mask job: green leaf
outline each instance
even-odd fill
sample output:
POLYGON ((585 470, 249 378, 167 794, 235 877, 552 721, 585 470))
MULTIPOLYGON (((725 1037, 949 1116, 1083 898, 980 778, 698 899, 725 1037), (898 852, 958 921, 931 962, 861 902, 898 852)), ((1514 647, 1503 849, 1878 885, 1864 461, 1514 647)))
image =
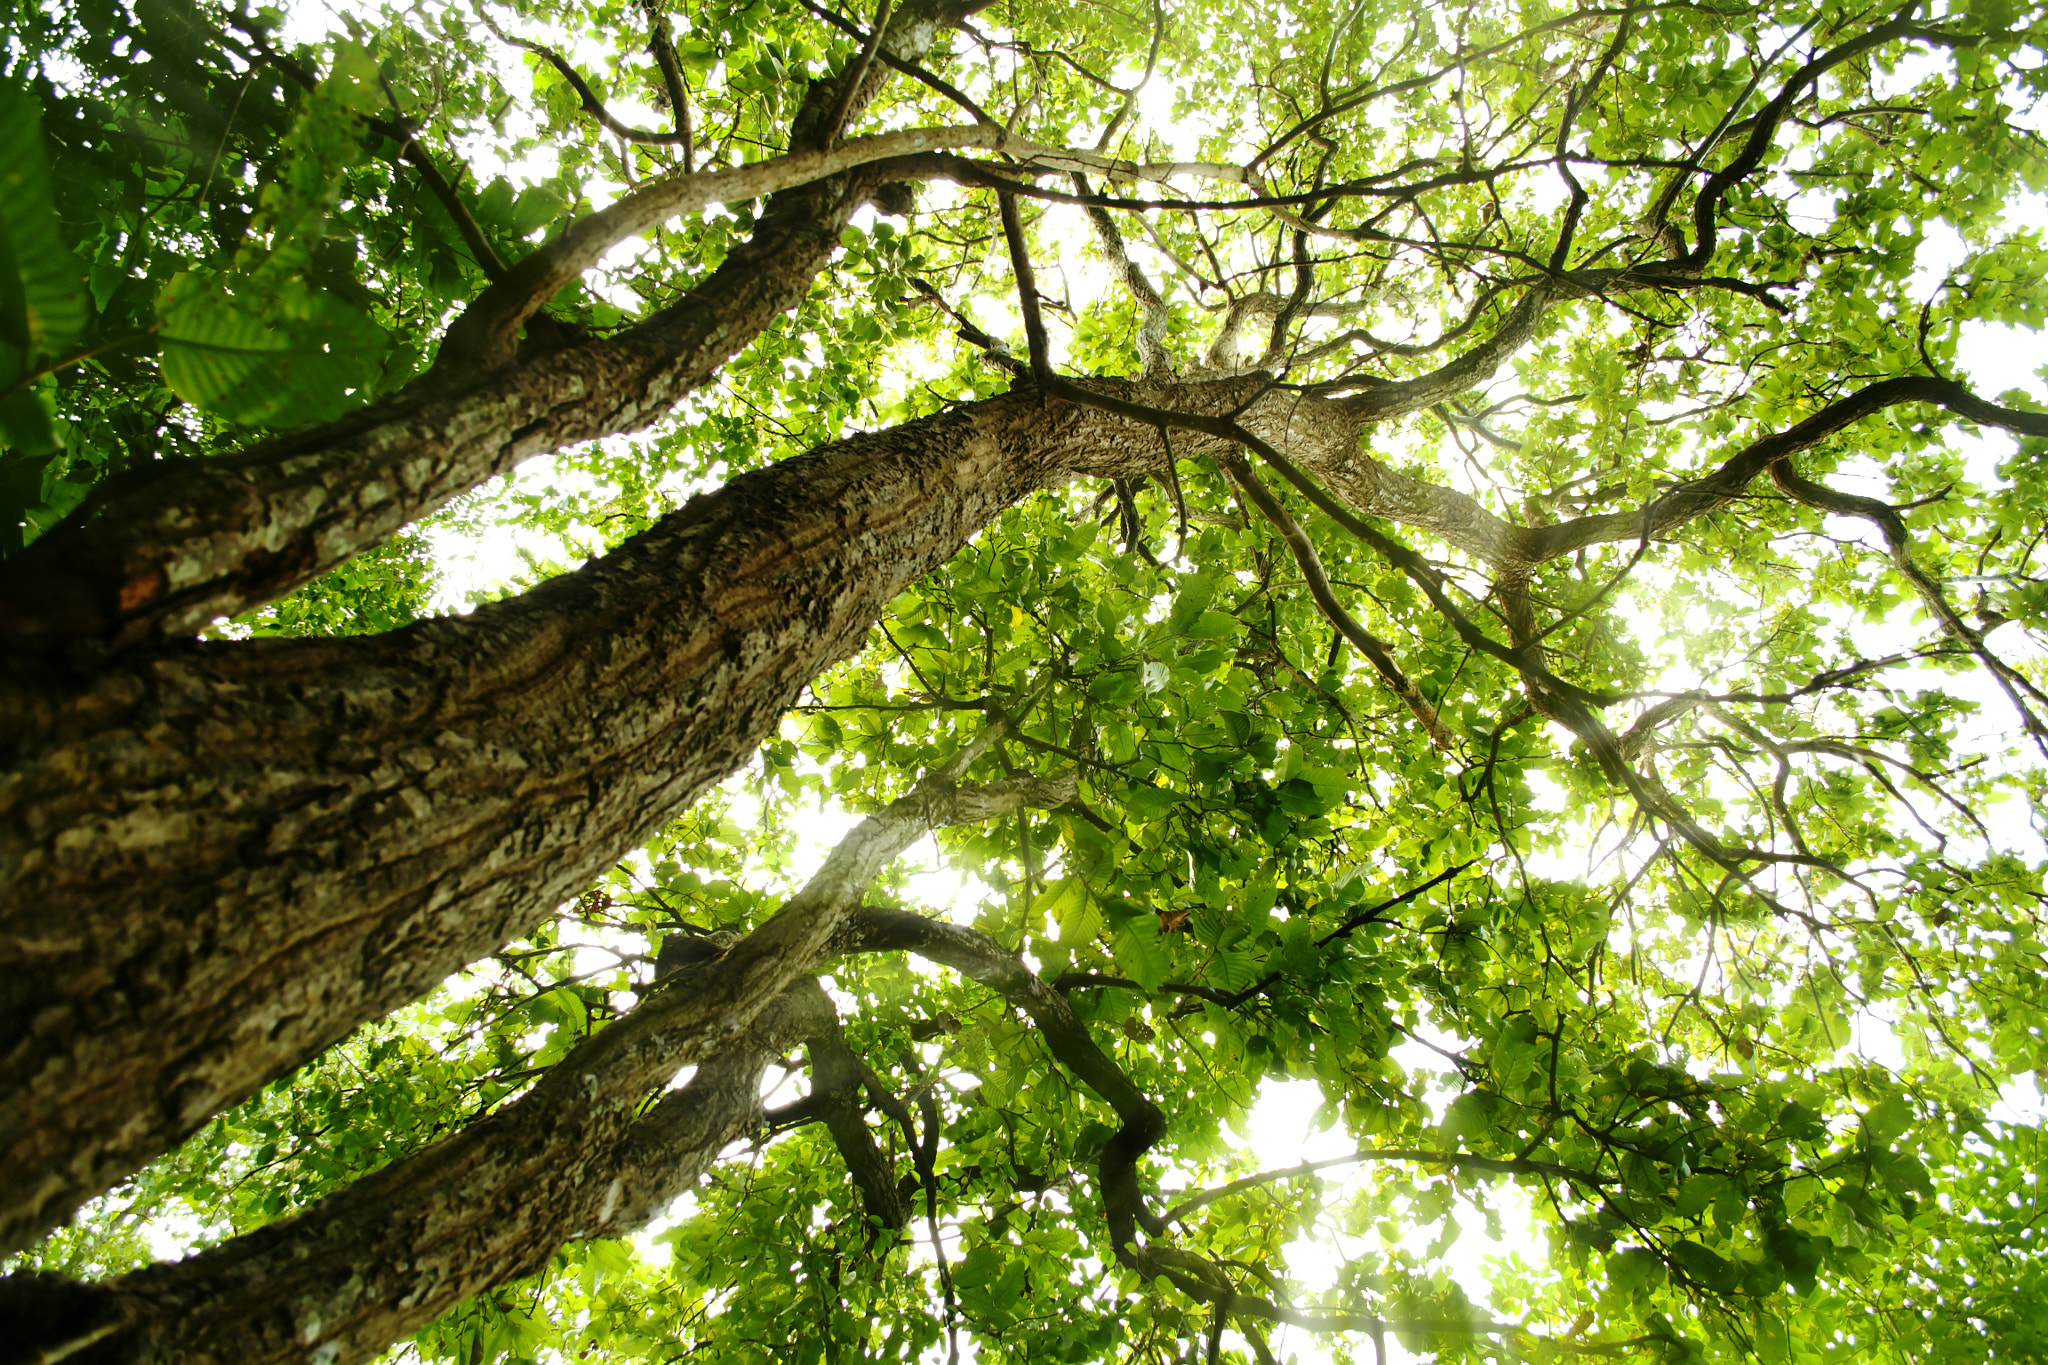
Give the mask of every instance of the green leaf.
POLYGON ((1863 1125, 1873 1146, 1886 1146, 1911 1126, 1915 1117, 1912 1107, 1900 1096, 1891 1096, 1869 1109, 1863 1116, 1863 1125))
MULTIPOLYGON (((82 266, 63 243, 54 203, 37 101, 5 79, 0 79, 0 236, 6 257, 0 261, 0 338, 24 351, 24 363, 36 357, 54 358, 83 332, 92 314, 82 266)), ((0 384, 12 383, 15 375, 3 375, 0 384)))
POLYGON ((1738 1287, 1742 1277, 1738 1267, 1717 1253, 1693 1241, 1683 1240, 1672 1245, 1669 1252, 1672 1262, 1690 1278, 1704 1287, 1719 1293, 1730 1293, 1738 1287))
POLYGON ((10 553, 22 547, 25 539, 23 529, 25 514, 42 505, 42 493, 46 460, 13 452, 0 452, 0 553, 10 553))
POLYGON ((1778 1116, 1777 1125, 1789 1136, 1797 1140, 1814 1141, 1826 1135, 1826 1126, 1820 1115, 1802 1103, 1789 1100, 1778 1116))
POLYGON ((1321 815, 1330 804, 1314 784, 1299 777, 1293 777, 1280 784, 1276 792, 1282 809, 1291 815, 1301 818, 1311 818, 1321 815))
POLYGON ((247 425, 287 426, 325 420, 360 402, 377 371, 389 338, 362 313, 333 296, 298 286, 264 292, 232 277, 211 279, 183 272, 167 282, 158 305, 164 378, 176 393, 204 411, 247 425))
POLYGON ((1154 990, 1164 981, 1169 969, 1169 960, 1162 947, 1157 918, 1147 915, 1137 915, 1123 920, 1112 934, 1111 942, 1116 961, 1125 974, 1149 990, 1154 990))
POLYGON ((1163 817, 1178 806, 1182 798, 1178 792, 1146 785, 1134 785, 1126 791, 1123 800, 1124 809, 1132 819, 1142 822, 1149 822, 1163 817))
POLYGON ((1204 615, 1217 590, 1217 579, 1213 573, 1204 573, 1185 580, 1166 621, 1168 631, 1175 635, 1185 635, 1204 615))
POLYGON ((1499 1097, 1484 1091, 1469 1091, 1455 1098, 1446 1109, 1441 1126, 1441 1135, 1446 1145, 1453 1145, 1482 1132, 1490 1126, 1500 1104, 1499 1097))
POLYGON ((1784 1280, 1797 1292, 1803 1294, 1811 1291, 1829 1243, 1823 1238, 1810 1236, 1790 1227, 1774 1227, 1764 1233, 1764 1248, 1777 1262, 1784 1280))
POLYGON ((0 380, 8 381, 24 372, 23 360, 32 351, 32 341, 25 288, 17 266, 8 233, 0 232, 0 380))
MULTIPOLYGON (((40 394, 33 388, 20 391, 0 404, 0 436, 4 436, 6 445, 25 456, 46 455, 58 449, 59 443, 40 394)), ((34 503, 24 504, 28 506, 38 505, 41 501, 39 492, 34 503)))
POLYGON ((1185 626, 1181 633, 1192 639, 1209 640, 1234 639, 1243 625, 1237 617, 1222 611, 1209 610, 1202 612, 1185 626))
POLYGON ((1101 914, 1085 883, 1080 878, 1071 878, 1062 883, 1043 908, 1042 913, 1049 915, 1057 926, 1059 943, 1070 950, 1093 940, 1103 927, 1101 914))
POLYGON ((1646 1289, 1663 1276, 1665 1267, 1661 1259, 1651 1250, 1635 1246, 1608 1256, 1606 1264, 1609 1279, 1618 1289, 1632 1293, 1646 1289))
POLYGON ((1133 669, 1120 669, 1098 675, 1090 684, 1089 695, 1092 700, 1113 707, 1126 706, 1138 700, 1144 690, 1137 671, 1133 669))
POLYGON ((1734 1184, 1723 1175, 1709 1174, 1692 1176, 1681 1183, 1675 1203, 1678 1214, 1687 1217, 1698 1216, 1724 1196, 1734 1184))
POLYGON ((1758 1358, 1767 1365, 1776 1365, 1790 1358, 1791 1343, 1785 1324, 1773 1314, 1764 1314, 1757 1318, 1754 1325, 1754 1339, 1758 1358))

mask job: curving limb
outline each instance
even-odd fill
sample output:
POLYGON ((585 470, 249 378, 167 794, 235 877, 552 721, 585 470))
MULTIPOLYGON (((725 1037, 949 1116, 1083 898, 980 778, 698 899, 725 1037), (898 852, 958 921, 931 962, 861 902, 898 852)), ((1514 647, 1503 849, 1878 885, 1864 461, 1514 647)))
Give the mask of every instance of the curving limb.
POLYGON ((665 19, 650 4, 649 12, 657 36, 650 42, 679 122, 676 132, 664 133, 634 128, 617 119, 573 65, 548 45, 505 32, 491 16, 486 4, 480 0, 474 7, 479 18, 498 40, 541 58, 574 89, 585 112, 609 133, 628 142, 649 145, 682 147, 684 171, 688 172, 694 140, 689 123, 687 91, 666 32, 665 19))
POLYGON ((829 1020, 829 1004, 815 981, 797 981, 760 1005, 747 1025, 730 1030, 688 1083, 640 1111, 648 1087, 627 1085, 632 1103, 589 1103, 584 1087, 618 1088, 621 1055, 597 1061, 586 1044, 571 1054, 574 1071, 551 1068, 530 1093, 449 1138, 402 1157, 291 1217, 217 1244, 183 1261, 153 1265, 109 1281, 85 1285, 49 1275, 0 1277, 0 1318, 23 1330, 9 1342, 10 1360, 233 1360, 254 1365, 301 1365, 310 1356, 337 1365, 366 1360, 475 1293, 539 1270, 566 1240, 621 1235, 664 1209, 759 1119, 760 1079, 769 1061, 829 1020))
POLYGON ((648 50, 655 58, 677 126, 682 172, 687 175, 694 169, 695 151, 693 121, 688 88, 674 46, 666 14, 662 10, 660 0, 641 0, 649 22, 648 50))
MULTIPOLYGON (((879 1082, 845 1043, 839 1021, 827 1001, 827 1022, 807 1040, 812 1091, 805 1105, 806 1116, 823 1123, 860 1193, 862 1207, 869 1224, 869 1246, 886 1235, 892 1244, 912 1216, 899 1188, 893 1165, 876 1143, 864 1117, 867 1106, 860 1101, 863 1092, 879 1087, 879 1082)), ((899 1103, 893 1102, 907 1128, 908 1116, 899 1103)))
POLYGON ((990 989, 1029 1015, 1055 1059, 1114 1110, 1121 1125, 1104 1148, 1098 1164, 1098 1178, 1113 1251, 1120 1263, 1133 1265, 1138 1230, 1158 1237, 1166 1232, 1164 1220, 1151 1210, 1139 1183, 1138 1162, 1166 1132, 1165 1116, 1096 1043, 1063 996, 1032 971, 1021 958, 981 932, 905 911, 865 906, 851 913, 826 950, 828 956, 860 952, 909 951, 948 967, 990 989))
MULTIPOLYGON (((1989 648, 1982 632, 1973 627, 1951 604, 1939 582, 1914 561, 1907 529, 1897 508, 1879 499, 1840 492, 1802 476, 1785 457, 1769 465, 1775 486, 1800 503, 1828 514, 1860 518, 1879 528, 1893 564, 1918 595, 1932 618, 1979 661, 2010 701, 2022 725, 2044 757, 2048 757, 2048 726, 2037 707, 2048 706, 2048 694, 1989 648)), ((2043 417, 2038 426, 2048 430, 2048 417, 2043 417)))
MULTIPOLYGON (((1145 272, 1132 260, 1125 240, 1115 221, 1105 209, 1090 205, 1085 210, 1098 242, 1117 277, 1139 306, 1140 322, 1136 338, 1142 374, 1147 377, 1169 373, 1172 367, 1164 342, 1171 314, 1164 300, 1145 272)), ((1080 194, 1090 194, 1089 183, 1083 172, 1072 173, 1072 180, 1080 194)))
POLYGON ((1439 752, 1450 753, 1455 749, 1455 738, 1442 722, 1433 704, 1425 697, 1395 659, 1388 643, 1366 630, 1337 599, 1310 538, 1241 458, 1219 457, 1224 471, 1250 504, 1279 532, 1291 551, 1317 605, 1327 619, 1365 657, 1393 693, 1407 706, 1439 752))

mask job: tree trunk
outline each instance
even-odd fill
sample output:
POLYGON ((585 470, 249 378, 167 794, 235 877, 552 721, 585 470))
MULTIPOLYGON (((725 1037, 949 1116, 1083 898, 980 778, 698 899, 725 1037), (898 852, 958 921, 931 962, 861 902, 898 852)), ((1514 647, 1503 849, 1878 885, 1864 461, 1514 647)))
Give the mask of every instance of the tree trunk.
POLYGON ((778 317, 802 301, 872 183, 857 173, 779 196, 756 230, 698 290, 621 336, 528 355, 508 368, 463 378, 440 372, 387 403, 305 433, 259 444, 242 454, 184 465, 111 502, 97 519, 56 529, 0 567, 0 643, 34 650, 82 639, 120 646, 192 636, 215 620, 276 599, 527 458, 608 434, 637 431, 668 413, 778 317))
MULTIPOLYGON (((887 601, 948 557, 995 514, 1035 489, 1083 475, 1126 477, 1158 469, 1167 448, 1151 425, 1025 390, 806 454, 702 496, 611 555, 513 600, 376 638, 178 644, 137 650, 84 675, 35 658, 0 662, 0 748, 11 770, 0 790, 0 883, 8 887, 0 945, 0 1251, 15 1250, 266 1082, 524 931, 744 760, 815 674, 858 649, 887 601)), ((1275 390, 1254 376, 1196 384, 1092 384, 1102 397, 1200 416, 1236 412, 1367 511, 1449 527, 1460 520, 1358 451, 1363 425, 1419 401, 1409 390, 1335 401, 1275 390)), ((1217 441, 1199 431, 1172 446, 1183 457, 1217 441)))
MULTIPOLYGON (((955 781, 1002 730, 997 721, 918 787, 851 830, 807 884, 764 924, 725 952, 659 977, 627 1017, 581 1042, 520 1099, 468 1129, 402 1158, 275 1225, 226 1241, 181 1264, 152 1266, 90 1290, 49 1275, 0 1280, 0 1312, 28 1325, 16 1338, 38 1358, 112 1362, 162 1361, 297 1362, 309 1349, 332 1365, 365 1359, 476 1292, 536 1271, 565 1240, 627 1233, 661 1211, 759 1113, 759 1076, 767 1060, 800 1039, 837 1036, 832 1007, 815 980, 804 979, 881 869, 935 826, 986 821, 1020 808, 1059 806, 1075 794, 1073 772, 961 788, 955 781), (641 1105, 689 1063, 703 1062, 690 1083, 641 1114, 641 1105)), ((829 1089, 839 1078, 813 1076, 829 1089)))
POLYGON ((17 1248, 259 1086, 529 928, 746 758, 816 673, 860 648, 884 605, 1019 497, 1079 473, 1136 473, 1160 458, 1156 433, 1025 391, 838 444, 736 480, 692 502, 615 553, 513 600, 376 638, 192 644, 139 652, 82 680, 17 660, 5 678, 11 775, 0 791, 0 882, 8 887, 0 967, 0 1247, 17 1248))

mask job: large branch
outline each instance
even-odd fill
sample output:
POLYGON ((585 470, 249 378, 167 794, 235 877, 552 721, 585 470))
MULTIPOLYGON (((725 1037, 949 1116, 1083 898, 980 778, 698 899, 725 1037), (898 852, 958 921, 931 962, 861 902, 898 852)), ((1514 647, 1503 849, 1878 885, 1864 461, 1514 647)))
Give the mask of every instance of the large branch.
MULTIPOLYGON (((1794 499, 1821 512, 1867 520, 1879 530, 1895 568, 1910 584, 1940 628, 1976 657, 2014 706, 2023 727, 2048 757, 2048 727, 2036 707, 2048 705, 2048 697, 2026 675, 1990 650, 1982 633, 1973 627, 1948 600, 1942 585, 1915 562, 1905 524, 1897 509, 1879 499, 1837 491, 1803 476, 1784 458, 1770 466, 1775 485, 1794 499)), ((2048 418, 2042 418, 2041 426, 2048 429, 2048 418)))
MULTIPOLYGON (((1524 613, 1509 611, 1513 640, 1505 645, 1486 633, 1457 605, 1442 574, 1423 556, 1372 525, 1321 486, 1309 471, 1230 413, 1216 416, 1171 412, 1147 406, 1131 397, 1090 390, 1057 376, 1039 381, 1056 394, 1161 426, 1186 426, 1255 452, 1325 514, 1411 580, 1465 645, 1512 668, 1520 677, 1533 707, 1583 740, 1608 779, 1628 792, 1648 817, 1661 820, 1714 863, 1745 882, 1768 906, 1782 910, 1777 901, 1757 887, 1742 869, 1744 863, 1793 861, 1826 866, 1813 860, 1730 847, 1701 825, 1650 769, 1630 763, 1619 738, 1595 710, 1613 700, 1555 675, 1545 664, 1539 637, 1528 629, 1524 613)), ((2019 414, 2026 424, 2048 423, 2048 417, 2019 414)), ((1250 495, 1254 481, 1238 480, 1250 495)), ((1273 517, 1271 498, 1261 510, 1273 517)))
POLYGON ((1868 416, 1898 404, 1916 402, 1940 406, 1966 419, 2021 435, 2048 436, 2048 415, 2005 408, 1985 401, 1954 380, 1924 376, 1905 376, 1872 383, 1833 401, 1795 425, 1751 442, 1709 475, 1680 484, 1638 509, 1593 515, 1545 527, 1522 530, 1513 538, 1511 567, 1527 568, 1602 542, 1660 539, 1685 523, 1727 507, 1744 496, 1754 481, 1777 463, 1814 446, 1868 416))
POLYGON ((1021 496, 1080 474, 1133 474, 1157 461, 1154 437, 1089 409, 1043 410, 1029 391, 850 440, 729 482, 604 558, 516 599, 376 638, 260 641, 141 651, 79 683, 57 669, 16 660, 0 677, 0 748, 11 768, 0 806, 0 1241, 13 1250, 258 1086, 536 923, 746 757, 815 674, 858 649, 886 604, 1021 496))
MULTIPOLYGON (((860 1084, 861 1070, 839 1039, 829 1000, 803 974, 884 865, 935 826, 986 821, 1025 806, 1058 806, 1074 796, 1072 773, 961 787, 956 780, 1005 727, 997 720, 907 795, 850 830, 810 881, 764 924, 721 954, 680 953, 629 1015, 576 1047, 525 1095, 497 1115, 363 1179, 290 1219, 212 1248, 194 1260, 127 1275, 97 1299, 101 1321, 68 1324, 47 1349, 57 1351, 113 1323, 125 1359, 294 1361, 308 1348, 330 1349, 335 1365, 369 1356, 474 1292, 536 1270, 565 1239, 623 1234, 661 1210, 759 1111, 758 1079, 766 1061, 800 1038, 811 1040, 819 1090, 829 1097, 860 1084), (640 1117, 642 1101, 685 1065, 703 1062, 693 1081, 640 1117)), ((900 1228, 905 1216, 855 1109, 828 1109, 835 1136, 854 1159, 873 1212, 900 1228)), ((0 1290, 25 1297, 56 1292, 39 1280, 0 1290)))
MULTIPOLYGON (((1091 206, 1084 210, 1094 231, 1099 244, 1112 269, 1139 307, 1140 319, 1136 340, 1143 375, 1151 377, 1168 372, 1171 367, 1164 341, 1170 322, 1170 309, 1141 267, 1132 259, 1122 233, 1109 213, 1102 208, 1091 206)), ((1086 176, 1076 171, 1072 180, 1083 194, 1089 193, 1086 176)))
MULTIPOLYGON (((802 301, 851 215, 883 181, 915 168, 902 153, 920 146, 986 146, 1042 160, 1047 168, 1110 165, 1129 175, 1171 171, 1013 139, 996 124, 904 130, 798 150, 748 166, 658 179, 581 219, 502 274, 449 328, 433 372, 398 395, 332 423, 258 443, 237 454, 170 468, 112 498, 87 521, 67 522, 0 566, 0 647, 31 651, 105 645, 120 647, 196 634, 216 619, 274 600, 526 459, 602 436, 634 432, 663 417, 779 316, 802 301), (681 213, 716 203, 773 193, 757 228, 700 287, 614 338, 517 355, 519 331, 539 307, 613 246, 681 213)), ((891 25, 891 46, 927 29, 906 21, 891 25)))
POLYGON ((451 326, 441 350, 443 361, 485 367, 511 358, 520 328, 536 309, 591 267, 610 248, 678 216, 725 203, 762 198, 926 150, 938 148, 1002 148, 1009 139, 1000 127, 968 125, 916 128, 852 138, 825 148, 811 148, 728 169, 679 174, 650 180, 597 212, 578 218, 540 248, 518 262, 504 278, 482 293, 451 326))
MULTIPOLYGON (((1370 424, 1411 408, 1387 386, 1342 401, 1279 390, 1247 409, 1237 423, 1290 456, 1356 512, 1420 529, 1509 579, 1527 574, 1539 565, 1596 544, 1662 539, 1693 520, 1735 504, 1772 465, 1834 436, 1865 417, 1900 403, 1921 402, 1941 406, 1966 420, 2025 436, 2048 435, 2048 416, 1989 403, 1953 380, 1908 376, 1876 382, 1832 402, 1793 426, 1751 442, 1709 474, 1677 484, 1639 509, 1594 514, 1547 526, 1527 527, 1507 521, 1465 492, 1399 472, 1359 447, 1359 438, 1370 424)), ((1190 413, 1186 428, 1229 442, 1229 424, 1208 408, 1180 402, 1190 413)), ((1121 409, 1135 420, 1160 420, 1133 405, 1121 409)), ((1448 388, 1457 381, 1429 377, 1423 390, 1448 388)), ((1456 364, 1469 375, 1482 366, 1463 356, 1456 364)), ((1497 359, 1502 348, 1491 340, 1482 349, 1497 359)), ((1160 405, 1175 403, 1180 396, 1160 391, 1160 405)), ((1145 395, 1122 391, 1107 397, 1134 400, 1145 395)))
POLYGON ((1386 1161, 1495 1173, 1547 1176, 1596 1187, 1617 1182, 1618 1177, 1585 1171, 1552 1162, 1522 1158, 1497 1158, 1462 1151, 1390 1148, 1363 1148, 1351 1154, 1248 1175, 1180 1199, 1163 1216, 1168 1223, 1181 1222, 1212 1203, 1260 1186, 1312 1175, 1337 1166, 1386 1161))
MULTIPOLYGON (((1364 1314, 1305 1314, 1235 1291, 1217 1261, 1154 1240, 1140 1245, 1136 1234, 1141 1227, 1153 1240, 1166 1236, 1173 1214, 1162 1217, 1151 1210, 1138 1181, 1138 1161, 1166 1132, 1165 1116, 1097 1044, 1064 998, 1015 954, 982 932, 902 910, 866 907, 851 914, 831 947, 834 952, 909 951, 944 965, 996 992, 1029 1015, 1055 1059, 1113 1109, 1121 1123, 1098 1159, 1098 1181, 1113 1252, 1119 1262, 1148 1277, 1162 1276, 1199 1301, 1214 1304, 1227 1314, 1295 1324, 1317 1331, 1349 1331, 1387 1326, 1461 1332, 1515 1330, 1513 1324, 1429 1319, 1386 1321, 1364 1314)), ((1376 1154, 1362 1153, 1345 1160, 1402 1159, 1508 1173, 1553 1174, 1567 1171, 1544 1162, 1495 1159, 1476 1155, 1390 1149, 1376 1154)), ((1212 1197, 1246 1186, 1242 1181, 1212 1197)), ((1188 1204, 1175 1213, 1194 1211, 1188 1204)))
MULTIPOLYGON (((452 327, 434 371, 389 400, 311 430, 259 443, 238 455, 183 464, 109 500, 91 520, 68 522, 0 566, 0 648, 97 651, 196 634, 212 622, 281 596, 532 455, 647 426, 710 378, 776 318, 802 302, 852 214, 880 182, 875 147, 835 152, 818 129, 837 102, 833 83, 818 82, 792 121, 792 154, 764 173, 747 167, 663 181, 574 226, 490 286, 452 327), (771 199, 755 230, 699 288, 615 338, 513 357, 519 328, 537 307, 614 243, 719 195, 760 193, 778 182, 792 187, 771 199)), ((892 44, 922 52, 954 11, 935 0, 892 26, 892 44)), ((882 146, 911 145, 926 132, 911 131, 882 146)))
MULTIPOLYGON (((371 640, 261 642, 142 652, 87 684, 23 660, 5 673, 0 734, 14 777, 0 795, 0 1040, 1 1244, 17 1247, 256 1087, 527 928, 748 754, 809 677, 856 648, 885 603, 1018 497, 1076 476, 1128 477, 1160 468, 1162 419, 1194 434, 1180 455, 1228 450, 1238 426, 1278 446, 1355 510, 1426 528, 1489 563, 1525 535, 1463 496, 1391 472, 1359 449, 1359 434, 1383 408, 1376 394, 1335 401, 1273 388, 1257 377, 1198 384, 1089 384, 1081 406, 1020 392, 848 442, 736 480, 604 559, 516 600, 371 640)), ((2036 431, 2048 418, 1999 410, 1939 381, 1910 380, 1884 391, 1936 396, 1971 418, 2036 431)), ((1573 714, 1607 764, 1623 760, 1596 716, 1573 714)), ((1683 814, 1645 789, 1651 808, 1683 814)), ((1614 525, 1639 536, 1639 514, 1614 525)))
POLYGON ((47 1275, 0 1278, 0 1316, 20 1329, 7 1345, 9 1359, 199 1365, 347 1365, 370 1358, 477 1292, 542 1269, 565 1240, 623 1235, 665 1207, 759 1118, 760 1078, 767 1062, 829 1020, 830 1006, 815 982, 805 980, 773 999, 745 1029, 734 1029, 690 1081, 635 1118, 643 1090, 622 1092, 591 1041, 571 1052, 526 1096, 458 1134, 391 1164, 300 1212, 178 1262, 153 1265, 106 1283, 82 1286, 47 1275))
POLYGON ((1911 19, 1902 18, 1870 30, 1810 60, 1795 73, 1753 121, 1746 142, 1726 166, 1709 177, 1696 198, 1693 211, 1695 242, 1691 250, 1672 263, 1689 270, 1702 271, 1714 256, 1720 204, 1728 190, 1755 172, 1761 165, 1784 118, 1795 103, 1827 70, 1917 31, 1911 19))
POLYGON ((1435 708, 1395 660, 1387 642, 1368 632, 1339 601, 1308 535, 1234 451, 1220 461, 1223 467, 1249 503, 1280 533, 1295 558, 1317 607, 1339 632, 1365 657, 1389 688, 1403 701, 1439 751, 1450 753, 1455 743, 1435 708))
POLYGON ((892 1241, 908 1222, 911 1213, 900 1189, 892 1162, 881 1151, 866 1123, 862 1093, 869 1081, 867 1069, 848 1047, 835 1018, 807 1039, 811 1078, 810 1110, 825 1125, 861 1198, 862 1210, 870 1224, 869 1242, 885 1232, 892 1241))

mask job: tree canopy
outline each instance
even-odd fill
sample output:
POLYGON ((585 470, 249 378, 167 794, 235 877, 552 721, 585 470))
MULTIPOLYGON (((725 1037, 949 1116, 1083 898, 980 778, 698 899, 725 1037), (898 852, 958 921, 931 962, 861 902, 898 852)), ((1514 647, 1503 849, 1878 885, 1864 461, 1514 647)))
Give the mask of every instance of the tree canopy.
POLYGON ((1971 346, 2031 347, 2044 317, 2048 9, 2000 0, 1851 8, 1800 0, 1011 2, 432 0, 323 18, 203 0, 43 0, 0 27, 0 1214, 0 1359, 95 1361, 1085 1361, 2032 1360, 2048 1352, 2040 1148, 2048 732, 2048 389, 1987 389, 1971 346), (1263 1085, 1309 1080, 1349 1156, 1260 1170, 1244 1137, 1263 1085), (1451 1259, 1463 1224, 1512 1233, 1481 1292, 1451 1259))

